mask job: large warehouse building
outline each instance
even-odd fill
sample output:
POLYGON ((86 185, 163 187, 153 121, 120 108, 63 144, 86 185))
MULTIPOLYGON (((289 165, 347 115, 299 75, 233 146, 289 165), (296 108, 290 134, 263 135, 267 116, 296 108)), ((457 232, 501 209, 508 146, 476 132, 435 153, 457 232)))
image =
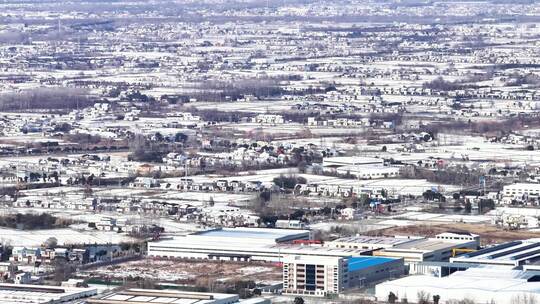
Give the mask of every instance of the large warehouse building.
POLYGON ((491 266, 504 267, 510 269, 536 271, 540 271, 540 239, 528 239, 526 240, 518 240, 491 246, 476 251, 468 252, 468 250, 460 251, 465 253, 449 259, 449 262, 431 261, 424 261, 419 263, 411 264, 410 274, 423 274, 444 277, 456 271, 462 271, 469 268, 487 267, 491 266))
POLYGON ((174 290, 140 289, 127 289, 127 290, 111 292, 85 301, 90 304, 125 304, 162 303, 185 304, 270 304, 269 300, 262 298, 255 298, 244 300, 240 300, 239 296, 234 294, 213 293, 189 292, 174 290))
POLYGON ((452 256, 455 249, 464 249, 475 250, 479 248, 480 244, 480 239, 478 235, 466 233, 443 233, 431 238, 420 238, 400 243, 388 248, 374 251, 372 255, 376 256, 400 258, 404 258, 405 262, 409 264, 427 261, 448 261, 452 256))
POLYGON ((367 157, 349 157, 343 156, 345 157, 332 157, 323 159, 323 167, 331 167, 354 166, 377 165, 382 165, 385 160, 381 158, 367 157))
POLYGON ((450 259, 451 263, 475 264, 484 265, 491 265, 517 267, 517 266, 528 265, 540 260, 540 239, 530 239, 526 240, 520 240, 509 242, 486 248, 475 252, 469 253, 450 259))
POLYGON ((329 242, 324 243, 324 247, 337 248, 362 249, 365 250, 374 250, 387 248, 391 248, 395 246, 407 243, 417 239, 422 239, 422 237, 410 238, 412 237, 395 237, 373 236, 368 236, 358 235, 356 236, 343 237, 329 242))
POLYGON ((156 257, 222 260, 248 261, 252 260, 274 262, 281 262, 285 255, 323 256, 342 257, 360 255, 364 250, 354 249, 328 248, 317 245, 310 245, 294 244, 294 242, 311 240, 310 231, 306 230, 278 229, 252 228, 220 228, 165 240, 148 243, 148 255, 156 257))
POLYGON ((82 288, 70 287, 48 286, 17 284, 12 284, 0 283, 0 304, 6 303, 7 304, 19 303, 42 304, 71 303, 93 296, 97 294, 97 288, 82 288))
POLYGON ((502 191, 504 196, 513 198, 516 197, 528 196, 531 197, 536 197, 540 196, 540 184, 534 183, 515 183, 517 184, 508 185, 504 186, 502 191))
POLYGON ((439 296, 439 303, 450 303, 469 299, 471 303, 488 303, 499 304, 522 303, 537 303, 540 292, 540 272, 523 271, 497 267, 485 267, 483 268, 471 268, 464 271, 459 271, 445 277, 440 278, 423 275, 414 275, 395 280, 382 283, 376 286, 376 296, 379 301, 387 301, 391 293, 397 297, 396 303, 406 301, 410 303, 431 302, 434 296, 439 296))

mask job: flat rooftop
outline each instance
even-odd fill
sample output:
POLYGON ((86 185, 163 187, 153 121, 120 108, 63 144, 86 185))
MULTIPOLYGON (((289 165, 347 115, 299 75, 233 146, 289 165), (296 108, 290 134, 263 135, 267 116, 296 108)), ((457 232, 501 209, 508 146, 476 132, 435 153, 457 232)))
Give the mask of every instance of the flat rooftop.
POLYGON ((64 287, 37 285, 15 284, 10 284, 0 283, 0 304, 19 304, 23 303, 32 304, 59 303, 68 302, 76 299, 90 297, 97 294, 97 290, 94 288, 84 288, 64 287))
POLYGON ((432 251, 446 249, 444 248, 456 247, 458 244, 454 242, 447 242, 442 240, 430 238, 428 239, 422 239, 414 240, 410 242, 399 244, 391 248, 383 249, 386 251, 391 251, 395 250, 397 251, 401 250, 418 251, 432 251))
POLYGON ((519 264, 523 264, 527 261, 532 261, 537 264, 540 257, 540 239, 529 239, 527 240, 521 240, 505 243, 490 247, 474 252, 465 254, 450 260, 453 262, 477 263, 484 264, 506 264, 518 266, 519 264))
POLYGON ((309 231, 307 230, 280 229, 258 228, 224 228, 218 229, 205 231, 193 234, 195 235, 208 237, 231 238, 242 238, 259 239, 274 240, 278 241, 284 239, 284 238, 295 237, 307 234, 309 235, 309 231))
POLYGON ((286 244, 279 244, 274 246, 270 246, 269 249, 272 249, 285 252, 294 252, 300 254, 326 255, 339 256, 344 256, 357 255, 368 250, 345 248, 338 248, 326 247, 318 245, 308 245, 286 244))
POLYGON ((380 158, 368 157, 350 157, 344 156, 342 157, 335 157, 325 158, 323 161, 323 166, 329 166, 338 164, 341 165, 349 165, 370 164, 383 163, 384 160, 380 158))
POLYGON ((293 254, 319 256, 334 256, 343 257, 359 255, 363 254, 367 250, 358 249, 344 248, 324 247, 320 245, 307 245, 284 243, 268 243, 254 242, 247 238, 241 238, 220 242, 210 239, 192 239, 189 237, 179 237, 169 240, 163 240, 156 242, 149 242, 149 248, 152 253, 167 252, 173 248, 173 250, 180 250, 184 252, 202 252, 206 254, 221 254, 260 255, 270 254, 275 256, 282 255, 293 254))
POLYGON ((404 238, 386 237, 382 237, 360 236, 352 236, 350 237, 343 237, 326 243, 330 244, 334 242, 347 243, 351 243, 375 245, 379 245, 392 246, 405 243, 413 241, 410 239, 404 238))
POLYGON ((377 286, 377 290, 380 285, 394 286, 404 288, 422 288, 434 292, 438 290, 445 290, 451 293, 453 289, 457 292, 491 292, 510 293, 518 294, 522 292, 529 292, 540 293, 540 283, 536 282, 534 278, 538 276, 540 272, 527 272, 516 270, 509 270, 508 268, 490 267, 484 268, 470 268, 464 271, 458 271, 446 277, 441 278, 437 277, 422 275, 414 275, 382 283, 377 286))
POLYGON ((540 184, 534 183, 514 183, 516 184, 507 185, 503 188, 511 189, 515 189, 518 188, 521 190, 540 190, 540 184))
POLYGON ((208 304, 231 303, 238 302, 239 298, 237 295, 228 294, 212 293, 188 292, 173 290, 136 289, 129 289, 122 291, 116 292, 102 296, 86 300, 90 304, 101 304, 144 303, 159 303, 182 304, 208 304))

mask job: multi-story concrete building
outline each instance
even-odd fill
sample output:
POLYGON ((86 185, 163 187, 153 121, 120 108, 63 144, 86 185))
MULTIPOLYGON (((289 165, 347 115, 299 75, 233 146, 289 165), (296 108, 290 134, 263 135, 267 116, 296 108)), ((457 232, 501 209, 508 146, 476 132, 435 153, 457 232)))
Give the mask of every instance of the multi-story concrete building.
POLYGON ((382 258, 369 256, 347 257, 298 256, 298 254, 284 257, 283 264, 283 293, 319 296, 325 296, 329 294, 337 294, 347 289, 357 287, 362 287, 369 283, 391 277, 398 276, 404 273, 404 266, 403 259, 382 258))
POLYGON ((344 290, 348 283, 348 276, 347 259, 336 257, 313 257, 289 256, 284 259, 283 268, 283 289, 285 293, 316 295, 323 296, 329 293, 338 293, 344 290))

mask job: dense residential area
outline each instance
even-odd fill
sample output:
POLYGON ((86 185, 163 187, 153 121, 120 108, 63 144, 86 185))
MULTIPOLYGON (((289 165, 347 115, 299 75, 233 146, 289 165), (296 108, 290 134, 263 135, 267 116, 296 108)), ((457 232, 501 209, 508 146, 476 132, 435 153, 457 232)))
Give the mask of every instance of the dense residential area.
POLYGON ((70 0, 0 0, 0 304, 120 304, 165 303, 188 304, 378 304, 540 304, 540 4, 534 0, 335 0, 70 0))

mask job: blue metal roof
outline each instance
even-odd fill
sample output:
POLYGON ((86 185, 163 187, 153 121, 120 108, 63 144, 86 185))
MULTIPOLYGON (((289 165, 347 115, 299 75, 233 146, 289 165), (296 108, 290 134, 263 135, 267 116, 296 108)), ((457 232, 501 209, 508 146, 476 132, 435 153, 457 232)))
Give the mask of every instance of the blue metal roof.
POLYGON ((359 256, 357 257, 353 257, 349 258, 348 263, 348 268, 349 272, 367 268, 382 264, 388 263, 397 260, 393 258, 378 257, 368 256, 359 256))

